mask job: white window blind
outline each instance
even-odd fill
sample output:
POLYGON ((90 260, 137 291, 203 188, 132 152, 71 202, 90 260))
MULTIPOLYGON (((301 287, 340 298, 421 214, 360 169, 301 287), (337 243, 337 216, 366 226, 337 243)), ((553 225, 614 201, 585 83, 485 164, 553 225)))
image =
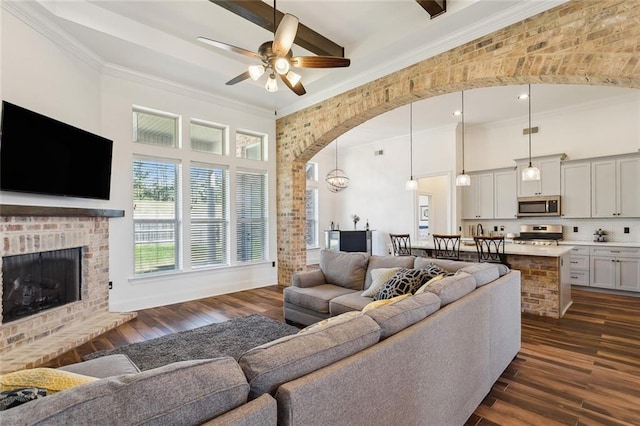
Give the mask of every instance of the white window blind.
POLYGON ((133 110, 133 142, 155 145, 166 147, 177 147, 179 121, 177 117, 168 115, 159 114, 136 110, 133 110))
POLYGON ((267 260, 268 211, 267 206, 267 174, 263 172, 257 172, 237 171, 236 176, 236 209, 237 219, 236 240, 237 244, 236 251, 237 262, 246 262, 267 260))
POLYGON ((191 261, 193 266, 211 266, 228 264, 228 231, 229 227, 228 216, 228 170, 225 168, 206 165, 193 165, 190 170, 191 206, 191 261))
POLYGON ((225 140, 225 127, 199 122, 191 121, 190 126, 190 130, 191 150, 210 153, 221 155, 224 154, 225 140))
POLYGON ((318 192, 317 163, 310 163, 312 162, 306 164, 306 187, 305 214, 306 222, 305 235, 307 248, 315 248, 319 247, 318 236, 319 232, 318 225, 318 192))
POLYGON ((179 217, 177 208, 178 202, 178 187, 179 165, 173 162, 145 160, 133 160, 133 171, 134 193, 133 195, 134 209, 133 216, 134 228, 135 274, 143 274, 178 269, 178 263, 179 217))

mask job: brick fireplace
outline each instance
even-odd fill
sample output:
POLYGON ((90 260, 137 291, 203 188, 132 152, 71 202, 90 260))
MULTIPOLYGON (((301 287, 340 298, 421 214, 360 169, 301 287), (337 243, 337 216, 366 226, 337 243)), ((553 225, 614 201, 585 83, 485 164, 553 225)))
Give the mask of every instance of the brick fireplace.
POLYGON ((40 365, 135 317, 135 313, 109 313, 109 219, 124 216, 124 211, 116 210, 0 205, 0 228, 2 232, 2 241, 0 247, 0 280, 2 276, 2 257, 73 248, 81 248, 81 287, 80 300, 36 313, 36 314, 0 325, 0 373, 40 365))

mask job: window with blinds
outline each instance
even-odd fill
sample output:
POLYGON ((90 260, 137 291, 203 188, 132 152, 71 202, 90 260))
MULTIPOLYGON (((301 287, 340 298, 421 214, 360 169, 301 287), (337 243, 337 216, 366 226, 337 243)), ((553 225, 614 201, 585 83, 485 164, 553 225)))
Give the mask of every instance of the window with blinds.
POLYGON ((165 147, 177 147, 179 120, 177 116, 167 114, 155 113, 139 110, 133 110, 133 142, 147 144, 165 147))
POLYGON ((133 164, 134 238, 135 274, 144 274, 165 271, 177 270, 179 266, 178 262, 179 256, 178 250, 179 232, 180 227, 178 209, 179 164, 173 162, 157 160, 134 160, 133 164))
POLYGON ((267 250, 268 237, 267 174, 263 172, 237 171, 236 176, 236 213, 237 217, 236 240, 236 258, 238 262, 248 262, 266 260, 268 255, 267 250))
POLYGON ((191 215, 191 262, 194 267, 223 265, 228 264, 228 232, 229 228, 228 213, 228 194, 229 190, 228 179, 228 170, 224 167, 209 165, 192 165, 190 169, 191 215))
POLYGON ((318 182, 317 163, 306 163, 306 193, 305 212, 306 222, 305 235, 307 248, 315 248, 319 247, 318 234, 319 234, 318 217, 318 182))
POLYGON ((245 132, 237 131, 236 134, 236 156, 239 158, 244 158, 254 160, 263 160, 264 158, 263 154, 264 150, 264 136, 245 132))
POLYGON ((191 150, 210 153, 221 155, 225 154, 226 136, 226 127, 192 120, 190 124, 190 132, 191 150))

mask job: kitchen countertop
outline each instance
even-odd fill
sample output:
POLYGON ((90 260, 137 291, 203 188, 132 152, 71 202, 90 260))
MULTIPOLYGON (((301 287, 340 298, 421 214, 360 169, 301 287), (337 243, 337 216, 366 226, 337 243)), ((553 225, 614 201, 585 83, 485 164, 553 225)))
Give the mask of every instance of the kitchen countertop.
MULTIPOLYGON (((505 254, 510 255, 540 256, 543 257, 559 257, 570 252, 573 246, 564 244, 556 246, 546 246, 526 245, 507 243, 505 246, 505 254)), ((433 241, 427 242, 422 241, 417 244, 412 244, 412 248, 419 249, 434 249, 433 241)), ((472 252, 476 251, 475 245, 468 245, 464 244, 466 239, 462 239, 463 242, 460 246, 460 251, 472 252)), ((605 243, 591 243, 594 244, 607 244, 605 243)))
POLYGON ((561 245, 586 246, 596 246, 619 247, 625 247, 640 248, 640 242, 604 242, 582 241, 565 241, 567 240, 558 242, 561 245))

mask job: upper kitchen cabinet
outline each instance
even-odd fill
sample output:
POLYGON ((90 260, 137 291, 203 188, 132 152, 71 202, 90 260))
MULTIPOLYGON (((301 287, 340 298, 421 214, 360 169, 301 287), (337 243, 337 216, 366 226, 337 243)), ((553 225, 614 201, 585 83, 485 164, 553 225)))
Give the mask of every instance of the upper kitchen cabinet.
POLYGON ((501 171, 496 171, 494 174, 494 219, 513 219, 517 217, 517 175, 516 170, 512 169, 511 170, 501 171))
POLYGON ((494 177, 493 173, 470 174, 471 180, 471 185, 462 187, 462 219, 492 219, 494 215, 494 177))
POLYGON ((640 217, 640 158, 635 155, 611 159, 592 161, 591 165, 592 169, 592 217, 640 217))
POLYGON ((587 218, 591 217, 591 162, 586 162, 564 162, 561 167, 561 216, 567 218, 587 218))
POLYGON ((566 157, 565 154, 561 154, 551 156, 532 158, 532 165, 536 167, 540 170, 541 179, 537 181, 522 181, 521 176, 524 169, 528 167, 529 163, 529 159, 520 159, 516 160, 517 166, 517 184, 519 197, 547 195, 559 195, 561 189, 560 185, 561 179, 561 162, 566 157))

